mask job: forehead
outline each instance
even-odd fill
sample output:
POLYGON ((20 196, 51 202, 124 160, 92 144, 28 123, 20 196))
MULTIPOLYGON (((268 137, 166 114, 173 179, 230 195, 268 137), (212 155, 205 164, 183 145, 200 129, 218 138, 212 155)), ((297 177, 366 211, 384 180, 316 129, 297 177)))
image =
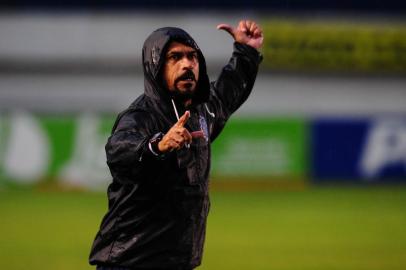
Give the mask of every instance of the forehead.
POLYGON ((167 52, 167 54, 170 54, 172 52, 193 52, 197 51, 193 48, 184 44, 174 41, 170 43, 167 52))

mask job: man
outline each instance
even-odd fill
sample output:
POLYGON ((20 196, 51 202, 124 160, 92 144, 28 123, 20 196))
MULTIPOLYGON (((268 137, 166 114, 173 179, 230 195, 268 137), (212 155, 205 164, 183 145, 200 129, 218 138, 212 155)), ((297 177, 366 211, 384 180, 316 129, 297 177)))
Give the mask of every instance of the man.
POLYGON ((218 25, 218 29, 226 30, 235 40, 232 58, 222 71, 216 82, 210 84, 203 55, 196 43, 186 32, 178 28, 167 27, 156 30, 145 41, 143 49, 143 62, 145 81, 145 93, 132 103, 130 107, 118 116, 106 146, 107 162, 114 180, 108 187, 109 208, 94 241, 90 256, 90 264, 97 265, 99 269, 192 269, 201 264, 207 215, 209 210, 208 181, 210 162, 210 143, 217 137, 232 113, 246 100, 253 87, 261 57, 257 50, 262 46, 263 38, 261 29, 254 21, 240 21, 237 29, 225 24, 218 25))

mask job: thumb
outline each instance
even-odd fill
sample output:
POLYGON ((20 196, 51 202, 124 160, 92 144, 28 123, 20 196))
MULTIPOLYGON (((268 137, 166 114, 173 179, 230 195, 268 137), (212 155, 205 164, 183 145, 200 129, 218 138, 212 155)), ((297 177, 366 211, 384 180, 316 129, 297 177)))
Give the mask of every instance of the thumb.
POLYGON ((219 24, 218 26, 217 24, 217 29, 219 30, 223 30, 227 32, 233 37, 234 37, 235 29, 231 26, 227 24, 219 24))
POLYGON ((192 138, 204 138, 204 132, 201 130, 192 132, 191 133, 192 138))
POLYGON ((188 120, 190 116, 190 112, 188 111, 187 111, 181 116, 176 124, 179 127, 183 127, 186 123, 188 120))

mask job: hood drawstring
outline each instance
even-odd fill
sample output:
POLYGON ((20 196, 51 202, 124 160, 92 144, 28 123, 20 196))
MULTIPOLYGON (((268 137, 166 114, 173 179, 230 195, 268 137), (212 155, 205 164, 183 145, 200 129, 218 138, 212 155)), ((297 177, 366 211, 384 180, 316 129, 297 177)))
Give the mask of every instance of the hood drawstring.
POLYGON ((180 118, 176 107, 175 103, 173 99, 171 99, 171 100, 174 110, 177 120, 179 121, 179 117, 180 118))
POLYGON ((206 109, 206 110, 211 117, 215 118, 215 114, 209 110, 209 109, 206 103, 204 103, 204 105, 206 109))
MULTIPOLYGON (((174 111, 177 119, 178 121, 180 117, 179 116, 175 103, 173 99, 171 99, 172 105, 174 109, 174 111)), ((206 109, 206 110, 211 117, 215 118, 215 114, 209 110, 209 109, 206 103, 204 103, 204 105, 206 109)))
MULTIPOLYGON (((176 107, 175 103, 173 99, 171 99, 171 100, 174 110, 177 120, 179 121, 180 118, 176 107)), ((186 143, 185 144, 186 148, 190 149, 188 148, 190 148, 190 144, 186 143)))

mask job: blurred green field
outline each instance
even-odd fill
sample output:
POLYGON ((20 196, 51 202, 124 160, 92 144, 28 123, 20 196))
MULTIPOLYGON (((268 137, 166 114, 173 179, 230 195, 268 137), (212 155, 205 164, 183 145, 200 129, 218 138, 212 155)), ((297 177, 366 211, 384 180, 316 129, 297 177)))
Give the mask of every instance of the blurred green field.
MULTIPOLYGON (((199 269, 206 270, 228 269, 238 270, 281 269, 285 270, 350 269, 387 270, 406 269, 406 186, 364 187, 350 187, 312 187, 295 191, 233 192, 212 192, 212 206, 208 224, 208 230, 203 264, 199 269)), ((92 269, 86 262, 91 243, 107 204, 105 194, 95 193, 40 191, 13 191, 0 191, 0 269, 16 270, 25 269, 59 270, 68 269, 92 269)))

